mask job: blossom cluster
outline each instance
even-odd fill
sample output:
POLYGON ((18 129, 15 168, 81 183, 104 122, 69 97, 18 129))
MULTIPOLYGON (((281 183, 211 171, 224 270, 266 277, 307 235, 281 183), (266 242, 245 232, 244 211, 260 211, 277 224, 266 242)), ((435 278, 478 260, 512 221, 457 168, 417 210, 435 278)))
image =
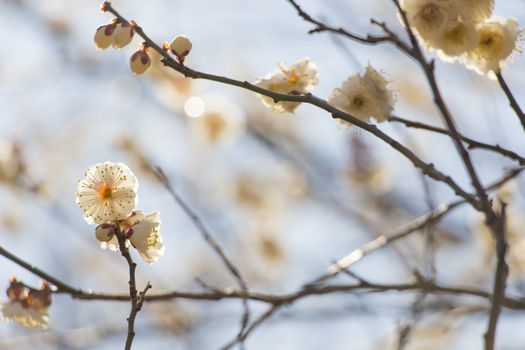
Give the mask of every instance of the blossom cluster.
POLYGON ((85 178, 79 181, 76 196, 76 203, 83 211, 85 221, 90 224, 98 224, 96 231, 96 237, 103 249, 107 248, 114 251, 119 249, 119 235, 123 236, 126 247, 133 246, 144 261, 151 264, 157 261, 159 257, 163 255, 164 249, 163 241, 159 231, 160 221, 160 216, 158 212, 146 214, 136 208, 138 201, 137 191, 138 187, 138 180, 128 166, 122 163, 114 163, 106 161, 89 167, 85 173, 85 178))
MULTIPOLYGON (((106 49, 110 46, 117 49, 120 49, 130 44, 136 31, 137 26, 134 21, 126 22, 119 21, 119 18, 112 18, 107 25, 99 26, 94 35, 94 40, 96 47, 102 50, 106 49)), ((136 75, 142 75, 150 68, 152 60, 149 51, 149 46, 147 42, 142 42, 138 50, 131 55, 129 62, 132 73, 136 75)), ((171 44, 165 43, 163 47, 166 51, 174 54, 178 61, 183 64, 186 57, 189 53, 192 47, 191 41, 185 35, 178 35, 172 40, 171 44)), ((101 10, 105 11, 104 6, 101 10)))
POLYGON ((48 309, 51 304, 51 290, 47 283, 43 282, 40 289, 35 289, 27 286, 15 278, 12 278, 9 286, 6 291, 8 301, 4 303, 0 303, 0 310, 5 320, 17 322, 27 327, 36 328, 47 328, 48 324, 48 309))
POLYGON ((518 51, 523 32, 519 29, 516 21, 510 18, 492 17, 494 5, 494 0, 403 0, 401 5, 406 14, 409 24, 415 31, 418 37, 427 49, 435 50, 444 61, 459 61, 469 69, 474 70, 480 74, 492 76, 500 72, 505 62, 514 52, 518 51))

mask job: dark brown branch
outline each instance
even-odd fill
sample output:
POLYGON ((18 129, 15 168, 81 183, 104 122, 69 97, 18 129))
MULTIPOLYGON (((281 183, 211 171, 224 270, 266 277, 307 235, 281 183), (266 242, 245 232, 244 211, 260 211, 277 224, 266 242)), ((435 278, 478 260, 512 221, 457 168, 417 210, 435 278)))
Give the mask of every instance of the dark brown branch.
POLYGON ((508 100, 511 107, 515 112, 520 121, 523 128, 525 129, 525 114, 521 108, 520 109, 519 103, 518 103, 500 72, 496 74, 497 79, 499 84, 501 88, 504 92, 508 100))
POLYGON ((496 237, 496 258, 497 256, 496 271, 494 281, 492 304, 487 331, 485 334, 485 350, 494 350, 497 324, 501 311, 501 305, 505 295, 506 282, 509 271, 508 266, 505 260, 506 254, 508 249, 508 245, 506 237, 506 220, 505 215, 506 204, 501 202, 501 212, 499 215, 497 223, 498 225, 497 230, 498 234, 496 237))
MULTIPOLYGON (((181 64, 174 59, 165 51, 149 38, 143 31, 140 26, 136 26, 135 31, 146 42, 148 46, 156 51, 163 57, 162 62, 166 65, 177 71, 187 77, 195 79, 204 79, 242 88, 271 98, 277 102, 281 101, 300 102, 313 105, 330 113, 333 118, 341 119, 359 127, 374 135, 389 145, 411 161, 414 166, 418 168, 426 175, 436 180, 446 184, 458 195, 470 202, 475 208, 480 209, 478 201, 470 194, 464 190, 449 176, 444 174, 435 168, 433 164, 427 164, 419 158, 410 150, 383 132, 374 125, 365 122, 332 106, 325 101, 311 94, 299 95, 292 95, 276 93, 270 90, 264 89, 257 86, 246 81, 240 81, 226 77, 209 74, 191 69, 181 64)), ((105 5, 106 10, 116 16, 119 21, 123 23, 130 23, 116 11, 108 1, 105 5)))
MULTIPOLYGON (((467 144, 469 149, 473 149, 477 148, 498 153, 504 156, 516 161, 521 165, 525 165, 525 159, 516 153, 502 147, 498 145, 493 145, 481 142, 478 141, 460 134, 461 140, 467 144)), ((389 121, 394 122, 398 122, 403 124, 408 127, 420 129, 435 132, 440 134, 449 135, 449 133, 446 129, 433 126, 424 123, 413 121, 398 117, 394 116, 389 118, 389 121)))
MULTIPOLYGON (((127 319, 128 325, 128 331, 125 346, 125 350, 131 350, 132 344, 135 334, 134 325, 136 316, 140 309, 137 294, 136 283, 135 276, 136 264, 132 259, 127 245, 126 244, 126 238, 123 236, 119 226, 117 223, 115 230, 115 234, 118 240, 120 250, 121 254, 125 259, 128 265, 129 269, 129 293, 131 304, 131 308, 130 313, 127 319)), ((144 293, 151 287, 148 282, 144 293)))
MULTIPOLYGON (((342 28, 338 28, 327 25, 327 24, 315 19, 305 12, 295 0, 287 0, 295 9, 300 17, 306 21, 314 25, 314 29, 309 30, 309 34, 324 32, 329 32, 341 35, 355 41, 365 44, 373 45, 381 43, 392 43, 403 51, 410 51, 411 49, 393 33, 385 30, 388 36, 374 36, 369 34, 366 36, 360 36, 342 28)), ((379 26, 385 29, 386 27, 382 24, 372 19, 371 23, 379 26)))
MULTIPOLYGON (((208 244, 215 252, 232 275, 245 295, 248 294, 248 287, 239 270, 228 258, 218 243, 209 231, 206 226, 197 214, 175 190, 168 178, 160 167, 153 167, 152 169, 157 178, 165 187, 175 201, 183 210, 193 222, 198 229, 202 236, 208 244)), ((249 321, 250 315, 248 301, 245 297, 242 301, 244 310, 241 322, 241 326, 238 337, 243 333, 249 321)))

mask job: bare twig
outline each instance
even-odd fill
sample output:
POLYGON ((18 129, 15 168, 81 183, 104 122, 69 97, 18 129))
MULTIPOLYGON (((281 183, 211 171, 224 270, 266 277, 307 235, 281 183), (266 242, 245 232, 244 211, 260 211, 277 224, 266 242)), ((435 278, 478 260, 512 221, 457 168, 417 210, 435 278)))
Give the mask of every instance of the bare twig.
MULTIPOLYGON (((467 144, 469 149, 473 149, 477 148, 498 153, 504 156, 517 161, 521 165, 525 165, 525 158, 521 156, 514 152, 504 148, 498 145, 493 145, 481 142, 478 141, 460 134, 461 140, 467 144)), ((408 127, 431 131, 434 132, 446 135, 449 135, 449 132, 445 129, 433 126, 423 123, 409 120, 395 116, 389 117, 389 121, 394 122, 398 122, 403 124, 408 127)))
MULTIPOLYGON (((129 267, 129 294, 131 302, 131 308, 130 313, 127 319, 128 325, 128 330, 127 337, 125 345, 125 350, 131 350, 132 344, 135 334, 134 325, 137 313, 140 309, 137 293, 135 276, 136 264, 132 259, 128 247, 126 243, 126 239, 123 235, 118 224, 115 227, 115 234, 118 240, 120 252, 127 262, 129 267)), ((148 282, 144 293, 151 287, 148 282)))
MULTIPOLYGON (((248 287, 239 270, 228 258, 218 243, 209 231, 206 226, 197 214, 175 190, 169 179, 160 167, 153 167, 152 169, 157 178, 164 186, 176 202, 191 219, 209 246, 214 250, 228 270, 235 279, 243 292, 246 296, 248 293, 248 287)), ((244 312, 241 321, 241 327, 237 337, 240 337, 249 322, 250 315, 250 311, 247 297, 242 299, 244 312)))
POLYGON ((500 72, 496 74, 497 79, 499 84, 501 88, 504 92, 508 100, 511 107, 515 112, 520 121, 523 128, 525 129, 525 114, 521 108, 518 103, 500 72))

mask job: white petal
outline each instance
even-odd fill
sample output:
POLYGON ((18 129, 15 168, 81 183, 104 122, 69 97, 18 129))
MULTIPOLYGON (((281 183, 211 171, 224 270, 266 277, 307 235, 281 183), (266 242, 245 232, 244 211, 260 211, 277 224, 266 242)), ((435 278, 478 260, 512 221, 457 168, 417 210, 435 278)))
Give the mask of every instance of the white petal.
POLYGON ((131 243, 137 250, 142 259, 146 262, 151 264, 157 261, 159 257, 164 254, 164 247, 162 238, 159 230, 160 220, 160 215, 158 212, 154 212, 147 215, 139 222, 133 226, 133 233, 130 239, 131 243))
POLYGON ((10 302, 6 303, 0 304, 0 310, 5 320, 10 321, 14 321, 26 327, 35 328, 47 328, 48 324, 48 318, 47 309, 41 310, 37 310, 33 308, 29 307, 24 307, 18 302, 10 302))

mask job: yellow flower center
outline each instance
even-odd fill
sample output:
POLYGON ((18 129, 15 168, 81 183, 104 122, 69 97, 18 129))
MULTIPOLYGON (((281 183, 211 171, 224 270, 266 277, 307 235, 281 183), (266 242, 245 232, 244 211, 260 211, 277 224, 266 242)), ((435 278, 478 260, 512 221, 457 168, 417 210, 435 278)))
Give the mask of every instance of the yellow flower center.
POLYGON ((98 198, 101 200, 107 200, 111 198, 112 198, 113 192, 113 188, 111 185, 101 184, 99 186, 98 184, 97 192, 98 198))
POLYGON ((300 77, 299 76, 296 72, 291 72, 287 77, 288 83, 290 84, 294 84, 298 82, 300 77))
POLYGON ((363 97, 361 96, 356 96, 353 100, 352 98, 351 104, 353 108, 358 109, 362 107, 365 103, 365 101, 363 97))

